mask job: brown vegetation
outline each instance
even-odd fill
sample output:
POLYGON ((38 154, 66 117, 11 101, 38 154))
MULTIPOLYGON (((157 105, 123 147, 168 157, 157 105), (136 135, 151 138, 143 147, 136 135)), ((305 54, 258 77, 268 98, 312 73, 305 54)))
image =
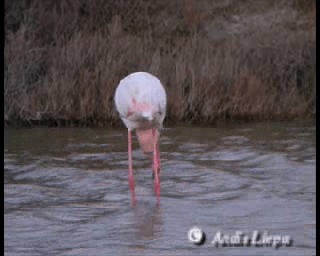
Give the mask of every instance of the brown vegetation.
POLYGON ((5 2, 5 34, 4 119, 9 124, 18 124, 38 121, 49 121, 55 124, 116 125, 120 122, 114 107, 113 96, 116 86, 123 77, 134 71, 148 71, 158 76, 166 88, 168 96, 167 122, 213 123, 217 120, 254 120, 304 118, 314 117, 315 110, 315 0, 293 0, 261 1, 247 0, 199 1, 187 0, 171 1, 123 0, 119 1, 85 0, 30 0, 26 1, 13 0, 5 2))

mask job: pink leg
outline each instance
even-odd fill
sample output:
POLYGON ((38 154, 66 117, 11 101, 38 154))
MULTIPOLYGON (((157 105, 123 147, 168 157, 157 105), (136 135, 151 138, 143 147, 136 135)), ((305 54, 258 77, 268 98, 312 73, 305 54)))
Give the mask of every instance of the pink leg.
POLYGON ((157 142, 156 147, 156 157, 154 162, 154 156, 153 154, 151 158, 153 165, 152 164, 153 172, 153 177, 152 175, 153 179, 155 177, 155 173, 154 170, 157 170, 158 176, 160 172, 160 154, 158 144, 157 142))
POLYGON ((158 143, 157 142, 156 149, 156 155, 157 169, 158 174, 160 174, 160 155, 158 143))
POLYGON ((132 164, 132 135, 131 130, 128 129, 128 156, 129 174, 129 185, 131 192, 134 192, 135 185, 134 180, 132 164))
POLYGON ((160 195, 160 184, 159 173, 160 169, 159 160, 159 155, 157 142, 155 138, 157 130, 155 129, 151 130, 153 131, 154 142, 153 149, 153 165, 155 181, 155 191, 157 195, 158 199, 160 195))

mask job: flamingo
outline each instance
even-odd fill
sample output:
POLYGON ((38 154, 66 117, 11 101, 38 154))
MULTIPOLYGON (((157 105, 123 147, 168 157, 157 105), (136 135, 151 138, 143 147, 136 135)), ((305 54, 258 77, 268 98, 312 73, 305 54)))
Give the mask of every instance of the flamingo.
POLYGON ((157 196, 159 199, 160 191, 160 155, 158 143, 160 132, 166 113, 166 93, 164 88, 159 79, 150 73, 144 72, 136 72, 127 76, 120 81, 115 93, 115 104, 122 120, 128 130, 128 156, 129 178, 129 188, 133 194, 135 185, 132 164, 132 131, 135 129, 138 140, 142 151, 146 154, 152 153, 153 158, 154 188, 157 196))

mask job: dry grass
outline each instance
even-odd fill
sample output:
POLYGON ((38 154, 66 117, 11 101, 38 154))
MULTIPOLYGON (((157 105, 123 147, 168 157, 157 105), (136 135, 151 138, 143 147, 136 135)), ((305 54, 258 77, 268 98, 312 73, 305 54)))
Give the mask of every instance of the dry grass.
POLYGON ((315 1, 270 1, 274 4, 264 6, 253 0, 233 1, 185 1, 135 1, 131 0, 113 1, 94 0, 90 1, 47 0, 37 1, 33 0, 23 1, 12 0, 5 3, 5 39, 4 118, 7 123, 12 125, 46 121, 56 124, 119 125, 120 121, 114 107, 113 95, 118 82, 129 73, 136 71, 147 71, 159 76, 166 88, 168 96, 168 110, 166 122, 179 122, 211 124, 219 120, 253 120, 305 118, 313 117, 315 113, 315 1))

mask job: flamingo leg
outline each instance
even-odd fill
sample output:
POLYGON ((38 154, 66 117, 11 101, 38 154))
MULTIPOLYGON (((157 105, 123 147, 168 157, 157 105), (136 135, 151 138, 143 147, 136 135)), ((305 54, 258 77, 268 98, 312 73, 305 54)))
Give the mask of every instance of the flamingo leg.
POLYGON ((156 156, 157 168, 158 176, 160 173, 160 153, 158 144, 157 142, 156 149, 156 156))
POLYGON ((158 197, 160 196, 160 181, 159 176, 160 168, 159 153, 156 136, 157 136, 156 132, 158 131, 156 129, 152 129, 153 135, 153 164, 155 183, 155 191, 158 197))
MULTIPOLYGON (((156 150, 155 148, 156 153, 155 162, 153 159, 153 154, 151 160, 153 161, 153 165, 152 166, 153 170, 156 170, 159 176, 160 172, 160 153, 158 143, 156 145, 156 150)), ((152 178, 155 178, 155 171, 153 171, 152 174, 152 178)))
POLYGON ((131 192, 134 192, 135 185, 133 172, 132 163, 132 134, 130 129, 128 129, 128 155, 129 179, 129 185, 131 192))

